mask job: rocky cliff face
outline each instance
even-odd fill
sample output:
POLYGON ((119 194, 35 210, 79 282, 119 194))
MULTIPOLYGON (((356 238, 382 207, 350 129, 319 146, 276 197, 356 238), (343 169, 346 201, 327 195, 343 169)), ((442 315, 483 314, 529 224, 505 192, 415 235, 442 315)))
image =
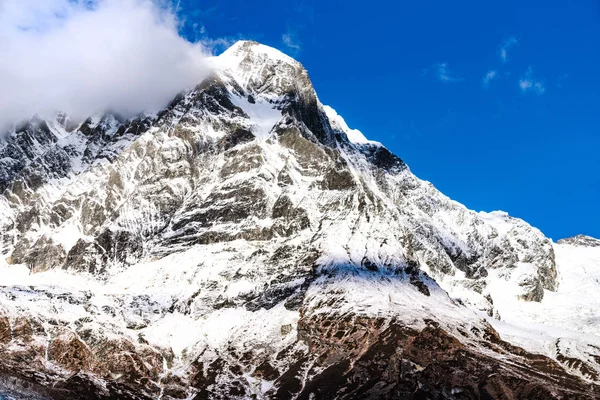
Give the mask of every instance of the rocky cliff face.
POLYGON ((61 114, 52 122, 36 118, 14 129, 0 148, 0 218, 5 284, 0 290, 0 388, 15 397, 64 398, 324 398, 595 398, 600 362, 600 347, 590 321, 567 335, 553 333, 556 343, 541 350, 509 329, 500 336, 514 307, 525 312, 562 294, 561 271, 553 242, 528 224, 503 213, 476 213, 453 201, 413 175, 403 161, 346 124, 334 110, 320 103, 305 69, 297 61, 256 42, 239 42, 213 61, 213 74, 193 89, 180 93, 160 114, 127 120, 113 113, 90 117, 80 125, 61 114))

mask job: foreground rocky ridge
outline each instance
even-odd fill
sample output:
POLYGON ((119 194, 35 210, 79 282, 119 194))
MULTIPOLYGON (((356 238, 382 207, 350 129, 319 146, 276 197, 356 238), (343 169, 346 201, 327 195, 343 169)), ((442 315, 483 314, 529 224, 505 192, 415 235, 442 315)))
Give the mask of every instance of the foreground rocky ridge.
POLYGON ((418 180, 397 156, 348 127, 335 111, 321 104, 302 65, 277 51, 253 42, 240 42, 214 60, 214 72, 195 88, 180 94, 163 112, 130 120, 108 113, 75 125, 64 114, 49 122, 36 118, 17 128, 0 148, 2 251, 9 264, 1 270, 13 276, 14 283, 0 288, 0 387, 25 396, 35 392, 41 398, 379 398, 595 398, 599 371, 600 350, 595 331, 575 330, 588 335, 583 339, 571 335, 541 351, 528 351, 502 340, 490 322, 504 320, 505 292, 520 304, 541 304, 562 290, 554 243, 525 222, 500 213, 475 213, 443 196, 431 184, 418 180), (18 276, 26 267, 34 275, 18 276))

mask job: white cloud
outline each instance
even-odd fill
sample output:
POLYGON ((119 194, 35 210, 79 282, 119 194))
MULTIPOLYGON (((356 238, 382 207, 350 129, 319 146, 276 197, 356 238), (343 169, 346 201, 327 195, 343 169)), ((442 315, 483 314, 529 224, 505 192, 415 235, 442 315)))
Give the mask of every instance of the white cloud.
POLYGON ((485 88, 489 87, 490 82, 495 79, 497 78, 497 71, 495 70, 489 70, 483 78, 482 81, 483 81, 483 85, 485 88))
POLYGON ((519 81, 519 85, 522 91, 524 92, 532 88, 533 86, 533 82, 529 79, 522 79, 519 81))
POLYGON ((38 113, 44 115, 61 109, 81 118, 95 112, 110 108, 125 114, 132 114, 159 109, 181 90, 199 83, 210 72, 206 59, 207 51, 199 44, 191 43, 178 35, 178 21, 170 9, 162 6, 159 0, 0 0, 0 89, 0 125, 16 122, 38 113))
POLYGON ((543 83, 539 82, 535 82, 534 84, 534 88, 535 92, 539 95, 543 94, 546 90, 545 86, 543 83))
POLYGON ((546 88, 543 82, 537 80, 533 75, 533 68, 530 66, 524 75, 520 78, 519 82, 519 86, 522 92, 525 93, 533 90, 536 94, 540 95, 545 94, 546 88))
POLYGON ((296 52, 300 50, 301 48, 301 44, 295 34, 289 31, 282 35, 282 40, 285 45, 286 46, 290 49, 296 52))
POLYGON ((517 39, 513 36, 512 36, 506 40, 503 44, 499 51, 500 57, 503 62, 507 62, 508 50, 511 48, 517 45, 518 43, 517 39))
POLYGON ((435 75, 438 80, 444 83, 455 83, 464 81, 465 79, 461 77, 451 74, 448 67, 447 63, 443 62, 442 63, 438 63, 429 68, 425 69, 421 72, 425 75, 432 69, 435 75))

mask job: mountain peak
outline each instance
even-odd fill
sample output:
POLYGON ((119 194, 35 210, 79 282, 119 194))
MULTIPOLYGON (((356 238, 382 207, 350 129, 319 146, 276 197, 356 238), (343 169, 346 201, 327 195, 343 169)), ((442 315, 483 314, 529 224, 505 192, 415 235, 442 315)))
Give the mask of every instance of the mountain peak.
POLYGON ((299 82, 303 82, 302 86, 314 92, 308 78, 308 74, 301 64, 292 58, 273 48, 253 41, 239 41, 213 60, 213 67, 224 80, 234 79, 239 87, 249 92, 263 93, 279 97, 291 93, 299 82))
POLYGON ((600 247, 600 240, 583 234, 580 234, 575 236, 558 240, 557 244, 566 244, 579 247, 600 247))
POLYGON ((247 40, 239 40, 219 56, 220 59, 236 58, 241 59, 245 59, 249 57, 253 60, 259 59, 263 61, 269 60, 290 63, 298 63, 293 58, 274 48, 255 41, 247 40))

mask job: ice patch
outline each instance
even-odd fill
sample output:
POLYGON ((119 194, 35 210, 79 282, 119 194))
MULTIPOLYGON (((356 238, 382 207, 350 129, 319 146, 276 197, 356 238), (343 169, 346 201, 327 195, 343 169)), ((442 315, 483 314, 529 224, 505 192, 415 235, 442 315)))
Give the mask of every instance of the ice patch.
POLYGON ((281 120, 282 116, 281 111, 277 109, 275 105, 263 98, 258 96, 254 98, 253 102, 249 101, 248 98, 231 95, 230 98, 234 105, 242 109, 252 122, 252 131, 255 136, 264 140, 269 137, 274 126, 281 120))

